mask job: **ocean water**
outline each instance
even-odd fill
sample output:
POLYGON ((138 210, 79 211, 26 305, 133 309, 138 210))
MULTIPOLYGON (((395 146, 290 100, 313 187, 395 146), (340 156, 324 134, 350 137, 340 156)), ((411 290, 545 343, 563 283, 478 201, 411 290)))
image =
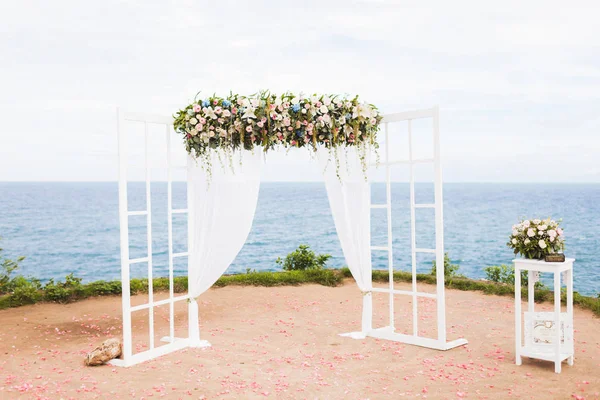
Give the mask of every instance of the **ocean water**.
MULTIPOLYGON (((444 190, 445 248, 453 262, 460 265, 460 273, 473 278, 484 277, 484 266, 510 263, 513 256, 506 244, 512 225, 521 217, 562 219, 566 234, 567 256, 576 258, 574 287, 582 294, 597 294, 600 289, 600 184, 469 184, 445 183, 444 190)), ((26 256, 21 273, 43 279, 62 278, 70 272, 89 281, 120 278, 118 208, 117 183, 0 183, 0 245, 8 257, 26 256)), ((308 244, 317 252, 333 254, 328 266, 337 268, 345 265, 329 208, 324 183, 262 183, 253 228, 245 245, 227 273, 244 272, 248 269, 265 270, 278 270, 275 260, 286 255, 300 244, 308 244)), ((395 182, 392 186, 393 254, 394 269, 410 270, 410 225, 408 184, 395 182)), ((167 238, 166 183, 152 183, 153 274, 164 277, 167 273, 167 238)), ((132 216, 130 220, 130 258, 146 257, 146 216, 132 216)), ((433 209, 417 209, 416 214, 417 246, 426 248, 434 245, 433 209)), ((385 245, 387 240, 387 223, 384 209, 372 209, 372 245, 385 245)), ((174 252, 186 251, 187 229, 185 215, 174 215, 174 252)), ((145 209, 144 183, 130 183, 129 188, 130 210, 145 209)), ((416 203, 433 203, 433 187, 427 184, 416 184, 416 203)), ((174 208, 186 208, 186 184, 177 182, 174 186, 174 208)), ((385 199, 385 184, 372 184, 372 203, 383 203, 385 199)), ((373 268, 387 269, 387 252, 373 252, 373 268)), ((418 254, 418 270, 423 273, 431 268, 432 254, 418 254)), ((186 258, 180 258, 175 264, 175 275, 186 274, 186 258)), ((135 264, 132 276, 145 277, 146 264, 135 264)))

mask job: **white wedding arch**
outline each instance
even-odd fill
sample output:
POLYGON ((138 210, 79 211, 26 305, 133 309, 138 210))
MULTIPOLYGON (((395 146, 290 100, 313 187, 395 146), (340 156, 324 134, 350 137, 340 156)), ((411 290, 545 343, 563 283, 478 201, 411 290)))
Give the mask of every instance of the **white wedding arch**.
MULTIPOLYGON (((244 162, 235 174, 227 169, 215 168, 209 182, 204 172, 194 161, 188 160, 187 165, 173 165, 171 140, 173 136, 173 117, 117 110, 119 151, 119 207, 122 293, 123 347, 122 359, 111 360, 112 365, 128 367, 188 347, 208 347, 211 343, 201 339, 199 325, 196 297, 209 288, 223 273, 243 246, 251 227, 260 183, 261 156, 259 151, 244 153, 244 162), (148 289, 148 302, 132 306, 130 292, 130 268, 132 264, 147 263, 149 283, 153 279, 152 234, 152 218, 150 192, 151 181, 148 148, 150 123, 163 126, 166 141, 169 295, 167 299, 155 300, 151 283, 148 289), (145 146, 145 162, 146 210, 129 210, 127 191, 128 148, 126 121, 144 124, 145 146), (146 216, 148 253, 146 257, 130 259, 129 250, 129 216, 146 216), (132 312, 148 309, 149 323, 149 350, 133 353, 132 312), (174 209, 172 205, 172 182, 174 168, 187 169, 187 209, 174 209), (188 252, 173 253, 173 214, 188 214, 188 252), (174 260, 181 257, 188 257, 188 294, 175 296, 173 276, 174 260), (160 340, 166 344, 156 345, 154 338, 154 307, 169 305, 169 335, 160 340), (188 300, 188 337, 175 337, 174 303, 188 300)), ((433 108, 384 115, 382 122, 386 146, 382 161, 378 166, 384 168, 386 181, 386 202, 382 204, 371 204, 370 183, 365 180, 356 154, 338 158, 342 164, 337 177, 335 168, 324 168, 324 176, 333 217, 346 261, 363 295, 362 323, 360 331, 340 335, 357 339, 371 337, 390 340, 440 350, 446 350, 468 343, 464 338, 448 342, 446 336, 444 268, 436 268, 436 293, 425 293, 417 290, 417 253, 433 253, 438 267, 444 263, 443 205, 438 106, 433 108), (411 290, 394 289, 393 273, 391 195, 391 166, 404 163, 409 168, 412 278, 411 290), (412 120, 424 118, 432 119, 433 158, 413 158, 412 120), (419 208, 433 209, 435 214, 435 248, 416 248, 415 210, 419 208), (434 164, 434 202, 430 204, 416 204, 414 166, 422 163, 434 164), (437 303, 437 338, 419 337, 417 301, 418 297, 435 299, 437 303), (390 160, 389 124, 404 122, 408 124, 408 159, 390 160), (412 296, 412 336, 395 332, 394 295, 412 296), (387 246, 372 246, 370 235, 370 212, 376 208, 387 209, 387 246), (388 255, 389 288, 372 287, 371 251, 385 251, 388 255), (377 328, 372 327, 373 313, 372 292, 389 293, 389 326, 377 328)), ((324 167, 328 161, 328 154, 317 151, 317 158, 324 167)))

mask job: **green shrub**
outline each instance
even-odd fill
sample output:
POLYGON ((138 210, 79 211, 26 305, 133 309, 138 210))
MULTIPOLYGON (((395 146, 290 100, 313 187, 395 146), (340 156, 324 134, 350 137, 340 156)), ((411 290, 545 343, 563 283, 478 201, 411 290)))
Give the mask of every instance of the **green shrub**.
POLYGON ((40 292, 41 286, 40 281, 34 278, 28 279, 22 276, 17 276, 11 280, 11 292, 9 296, 9 305, 14 306, 29 304, 33 304, 43 299, 40 292))
MULTIPOLYGON (((447 278, 453 277, 457 275, 457 272, 460 268, 458 264, 452 264, 447 252, 444 255, 444 276, 447 278)), ((435 259, 432 263, 432 268, 430 274, 435 276, 437 270, 436 266, 436 262, 435 259)))
POLYGON ((71 273, 66 276, 64 282, 55 283, 54 279, 50 279, 43 288, 44 299, 52 302, 67 303, 81 298, 84 292, 84 288, 82 284, 82 278, 77 278, 71 273))
MULTIPOLYGON (((0 295, 8 293, 14 291, 14 282, 12 277, 11 279, 11 274, 19 268, 20 264, 25 258, 24 256, 18 257, 16 261, 9 259, 3 258, 1 254, 4 248, 0 248, 0 295)), ((0 236, 0 240, 2 239, 0 236)))
POLYGON ((301 244, 296 250, 288 254, 284 261, 280 258, 276 259, 276 264, 282 266, 283 270, 288 271, 319 269, 324 268, 327 262, 332 256, 329 254, 315 254, 308 245, 301 244))
MULTIPOLYGON (((493 282, 506 284, 514 286, 515 282, 515 273, 514 266, 510 265, 511 266, 502 264, 498 266, 489 266, 484 269, 486 275, 486 279, 493 282)), ((521 272, 521 283, 524 287, 528 285, 528 272, 523 270, 521 272)), ((544 284, 539 281, 535 283, 535 288, 545 288, 544 284)))

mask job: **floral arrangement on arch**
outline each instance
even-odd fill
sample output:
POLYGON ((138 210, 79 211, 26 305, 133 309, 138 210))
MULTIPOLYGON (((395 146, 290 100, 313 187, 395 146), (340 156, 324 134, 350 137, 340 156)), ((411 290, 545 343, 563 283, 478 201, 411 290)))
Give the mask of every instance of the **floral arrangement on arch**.
MULTIPOLYGON (((289 92, 279 96, 266 91, 248 96, 230 94, 226 99, 215 95, 202 99, 198 99, 177 112, 174 117, 174 130, 183 135, 186 151, 199 159, 210 174, 211 168, 211 151, 220 150, 229 156, 231 169, 233 167, 232 158, 234 150, 243 149, 250 150, 261 146, 265 152, 279 145, 285 148, 304 147, 316 150, 318 145, 330 148, 354 146, 360 150, 363 170, 366 174, 366 154, 369 147, 378 148, 376 137, 382 117, 374 105, 360 102, 358 96, 352 98, 336 95, 297 95, 289 92)), ((339 163, 336 153, 332 151, 338 169, 339 163)))
POLYGON ((507 245, 514 250, 515 255, 519 254, 528 259, 543 259, 545 255, 557 253, 564 250, 564 233, 559 224, 561 223, 549 218, 545 220, 537 219, 530 220, 526 219, 515 225, 513 225, 511 234, 507 245))

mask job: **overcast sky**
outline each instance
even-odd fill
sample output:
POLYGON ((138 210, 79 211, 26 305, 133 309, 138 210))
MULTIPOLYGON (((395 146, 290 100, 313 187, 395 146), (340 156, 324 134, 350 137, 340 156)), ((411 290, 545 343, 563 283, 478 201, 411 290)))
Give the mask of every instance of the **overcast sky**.
MULTIPOLYGON (((117 178, 116 107, 169 115, 193 99, 196 92, 227 94, 230 90, 247 95, 261 89, 358 94, 387 113, 440 105, 445 181, 600 182, 600 6, 598 2, 511 1, 493 2, 357 1, 112 1, 3 1, 0 7, 0 181, 111 181, 117 178)), ((278 153, 269 158, 265 180, 319 180, 318 171, 303 151, 286 156, 278 153)))

